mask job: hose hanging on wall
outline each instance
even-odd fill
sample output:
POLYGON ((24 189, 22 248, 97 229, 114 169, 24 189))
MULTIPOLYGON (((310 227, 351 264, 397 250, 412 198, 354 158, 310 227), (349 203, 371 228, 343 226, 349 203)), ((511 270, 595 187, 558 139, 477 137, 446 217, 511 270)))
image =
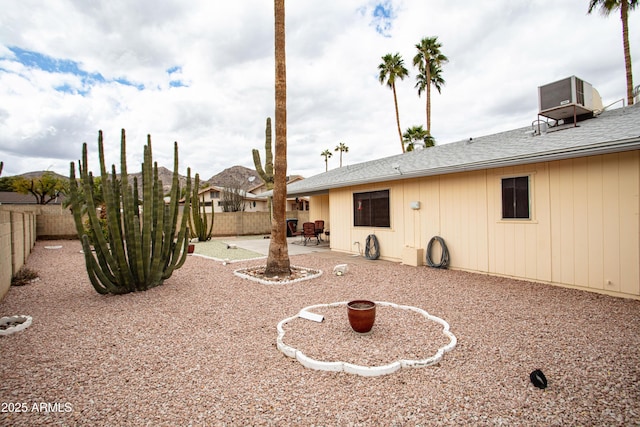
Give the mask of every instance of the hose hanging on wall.
POLYGON ((379 248, 379 244, 377 238, 374 234, 369 234, 366 239, 364 255, 366 259, 375 260, 379 258, 380 254, 379 248))
POLYGON ((438 268, 447 268, 449 261, 449 254, 448 249, 443 239, 438 236, 434 236, 429 242, 427 247, 426 254, 426 262, 429 267, 438 268), (434 263, 431 257, 431 252, 434 241, 436 241, 440 244, 442 251, 440 262, 437 264, 434 263))

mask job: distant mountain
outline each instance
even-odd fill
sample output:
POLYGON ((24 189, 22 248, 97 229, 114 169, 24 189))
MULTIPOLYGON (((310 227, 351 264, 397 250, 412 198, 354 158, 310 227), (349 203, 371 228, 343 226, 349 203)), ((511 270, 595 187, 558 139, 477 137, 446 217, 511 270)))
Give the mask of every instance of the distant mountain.
MULTIPOLYGON (((201 181, 200 186, 201 189, 211 185, 223 187, 238 187, 244 190, 252 188, 263 182, 256 171, 242 166, 234 166, 224 170, 205 181, 201 181)), ((166 195, 170 190, 172 182, 173 175, 172 171, 167 168, 162 166, 158 166, 158 175, 163 184, 163 189, 166 195)), ((134 177, 137 178, 139 191, 141 192, 142 180, 142 172, 128 173, 129 183, 133 183, 134 177)), ((28 178, 40 177, 47 171, 32 171, 17 176, 28 178)), ((179 175, 179 180, 181 188, 186 187, 186 176, 179 175)), ((55 177, 62 179, 68 179, 68 177, 52 172, 55 177)))
POLYGON ((42 176, 43 174, 48 173, 52 174, 55 178, 60 179, 64 179, 68 180, 69 176, 62 175, 51 171, 31 171, 33 172, 29 172, 18 175, 15 175, 18 177, 22 177, 27 179, 38 178, 42 176))
MULTIPOLYGON (((166 195, 169 191, 170 193, 173 177, 173 172, 165 167, 161 166, 158 166, 158 178, 162 181, 163 187, 163 191, 166 195)), ((135 173, 128 173, 128 180, 132 185, 134 177, 137 179, 138 185, 138 189, 140 196, 142 189, 142 172, 135 173)), ((187 177, 179 174, 179 178, 180 188, 186 187, 187 177)), ((193 183, 193 176, 192 181, 193 183)))
POLYGON ((262 181, 259 175, 255 170, 247 168, 243 166, 234 166, 224 170, 208 179, 208 183, 215 186, 224 187, 240 188, 243 190, 248 190, 262 183, 262 181))

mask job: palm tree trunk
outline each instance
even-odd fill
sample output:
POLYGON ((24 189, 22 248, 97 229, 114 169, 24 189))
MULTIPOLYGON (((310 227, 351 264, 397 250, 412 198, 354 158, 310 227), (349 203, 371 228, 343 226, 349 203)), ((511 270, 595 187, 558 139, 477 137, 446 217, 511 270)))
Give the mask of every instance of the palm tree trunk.
POLYGON ((394 101, 395 110, 397 122, 397 128, 399 136, 402 149, 402 153, 405 153, 405 149, 403 140, 399 117, 399 113, 397 100, 395 84, 392 85, 392 86, 394 101))
POLYGON ((621 14, 623 38, 623 43, 627 88, 627 105, 633 105, 633 88, 632 67, 628 34, 628 11, 629 5, 628 0, 621 0, 621 14))
POLYGON ((425 65, 425 69, 427 82, 426 89, 426 130, 428 135, 431 135, 430 131, 431 127, 430 128, 431 120, 431 102, 430 98, 431 90, 431 82, 430 63, 427 61, 425 65))
POLYGON ((285 40, 285 0, 274 0, 275 28, 275 118, 276 124, 275 129, 276 139, 275 150, 273 204, 273 212, 271 237, 265 273, 266 277, 281 276, 287 276, 291 274, 286 235, 286 197, 287 147, 286 96, 286 63, 285 40))

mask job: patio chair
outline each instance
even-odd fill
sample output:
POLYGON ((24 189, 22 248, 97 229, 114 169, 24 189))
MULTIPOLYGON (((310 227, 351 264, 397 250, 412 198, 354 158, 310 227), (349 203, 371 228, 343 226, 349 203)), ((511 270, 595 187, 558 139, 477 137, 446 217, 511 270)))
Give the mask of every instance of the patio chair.
POLYGON ((308 241, 313 238, 316 238, 317 244, 316 242, 317 246, 319 243, 319 239, 317 234, 316 233, 315 223, 311 222, 306 222, 304 223, 303 224, 303 231, 304 245, 306 246, 308 241))
POLYGON ((303 231, 298 231, 296 230, 296 226, 294 222, 287 222, 287 225, 289 229, 291 236, 301 236, 301 239, 302 241, 303 231))
POLYGON ((322 234, 324 231, 324 220, 317 220, 313 223, 315 224, 315 228, 316 234, 321 242, 322 240, 322 234))

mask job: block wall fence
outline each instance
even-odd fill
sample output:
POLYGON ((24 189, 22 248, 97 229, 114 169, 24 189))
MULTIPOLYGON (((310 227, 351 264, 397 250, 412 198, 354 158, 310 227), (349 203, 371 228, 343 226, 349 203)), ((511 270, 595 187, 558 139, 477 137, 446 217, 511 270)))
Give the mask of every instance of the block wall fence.
POLYGON ((7 293, 11 284, 11 279, 25 263, 35 243, 36 237, 36 215, 35 210, 10 210, 2 208, 0 211, 0 300, 7 293))
MULTIPOLYGON (((69 210, 63 208, 59 205, 0 205, 0 301, 9 290, 12 278, 25 263, 35 244, 35 240, 77 239, 73 216, 69 210)), ((213 236, 228 236, 270 234, 271 230, 271 220, 268 212, 234 212, 232 213, 215 213, 213 232, 213 236)), ((302 223, 309 220, 309 211, 288 211, 287 219, 296 218, 300 229, 302 223)))

